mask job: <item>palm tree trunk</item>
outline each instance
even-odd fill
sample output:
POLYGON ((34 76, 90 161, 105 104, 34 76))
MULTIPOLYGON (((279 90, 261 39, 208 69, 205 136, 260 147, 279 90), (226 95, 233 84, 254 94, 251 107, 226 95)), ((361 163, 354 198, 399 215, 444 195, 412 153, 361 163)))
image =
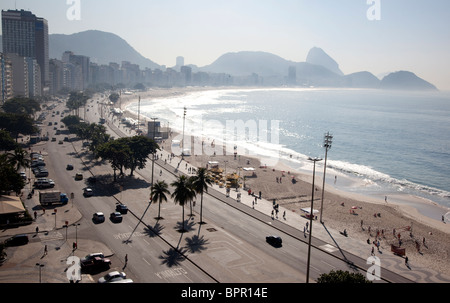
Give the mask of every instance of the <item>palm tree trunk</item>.
POLYGON ((203 199, 203 191, 201 194, 201 199, 200 214, 200 224, 203 224, 202 217, 202 213, 203 199))
POLYGON ((182 231, 184 234, 185 229, 184 222, 184 204, 183 202, 182 209, 182 231))

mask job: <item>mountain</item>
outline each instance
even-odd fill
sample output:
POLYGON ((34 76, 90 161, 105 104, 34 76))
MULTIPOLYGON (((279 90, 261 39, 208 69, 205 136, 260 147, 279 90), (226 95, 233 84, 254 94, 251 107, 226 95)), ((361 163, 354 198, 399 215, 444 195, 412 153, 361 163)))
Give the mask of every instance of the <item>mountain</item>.
POLYGON ((391 73, 383 78, 380 84, 380 88, 385 89, 411 90, 437 90, 437 88, 432 84, 420 78, 411 72, 405 71, 399 71, 397 72, 391 73))
POLYGON ((255 73, 261 76, 286 75, 290 64, 295 64, 276 55, 265 52, 241 51, 243 52, 227 53, 221 56, 210 65, 200 68, 200 71, 218 73, 224 73, 236 76, 246 76, 250 74, 255 73))
POLYGON ((221 56, 211 64, 200 68, 200 71, 214 73, 225 73, 234 76, 242 77, 256 74, 260 77, 265 77, 264 85, 278 85, 284 83, 290 67, 294 67, 296 71, 296 76, 297 82, 303 85, 335 86, 338 82, 339 76, 322 66, 312 64, 305 62, 295 62, 284 59, 276 55, 267 52, 247 51, 240 51, 242 52, 227 53, 221 56))
POLYGON ((306 62, 312 64, 322 66, 333 72, 338 75, 342 76, 344 75, 340 69, 339 70, 339 66, 335 60, 333 59, 320 48, 314 47, 309 51, 309 52, 306 59, 306 62))
POLYGON ((344 87, 363 88, 379 88, 380 86, 380 80, 375 76, 372 73, 365 71, 361 72, 358 72, 343 76, 342 79, 342 84, 344 87))
POLYGON ((121 63, 123 61, 128 61, 134 64, 138 64, 141 69, 148 68, 154 69, 160 67, 158 64, 144 57, 128 44, 125 40, 114 34, 95 30, 90 30, 70 35, 58 34, 53 34, 49 35, 49 58, 61 59, 62 55, 65 51, 71 51, 78 55, 82 55, 90 57, 91 61, 100 64, 108 64, 111 62, 121 63))

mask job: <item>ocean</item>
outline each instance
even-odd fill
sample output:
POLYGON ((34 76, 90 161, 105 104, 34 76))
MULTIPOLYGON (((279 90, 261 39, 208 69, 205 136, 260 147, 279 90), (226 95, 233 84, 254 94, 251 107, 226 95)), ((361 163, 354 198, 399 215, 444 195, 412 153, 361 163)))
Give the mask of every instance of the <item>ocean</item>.
MULTIPOLYGON (((297 170, 311 173, 312 167, 308 157, 324 157, 324 134, 328 132, 333 136, 327 159, 327 182, 340 189, 374 196, 398 194, 410 194, 433 202, 450 210, 450 92, 407 92, 359 89, 280 88, 276 89, 236 89, 208 90, 170 98, 146 100, 141 100, 140 112, 144 116, 158 118, 163 125, 182 133, 184 121, 185 135, 202 136, 205 141, 225 144, 231 146, 244 147, 246 154, 257 154, 268 159, 277 159, 297 170), (186 114, 183 120, 185 106, 186 114)), ((323 161, 318 163, 317 172, 319 177, 323 169, 323 161)), ((137 104, 132 104, 127 108, 137 113, 137 104)))

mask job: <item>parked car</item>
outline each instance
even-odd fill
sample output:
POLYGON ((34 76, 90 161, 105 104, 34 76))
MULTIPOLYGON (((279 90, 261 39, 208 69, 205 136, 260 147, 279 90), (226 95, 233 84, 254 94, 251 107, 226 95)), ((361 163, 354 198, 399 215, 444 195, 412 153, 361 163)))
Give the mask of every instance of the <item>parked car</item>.
POLYGON ((75 180, 82 180, 83 178, 83 174, 81 173, 76 173, 75 178, 75 180))
POLYGON ((273 246, 277 247, 281 247, 282 245, 282 241, 281 237, 271 235, 273 236, 267 236, 265 241, 273 246))
POLYGON ((28 243, 29 241, 29 239, 27 235, 25 234, 21 234, 13 236, 5 241, 5 246, 15 246, 24 245, 28 243))
POLYGON ((122 216, 120 212, 114 212, 110 214, 110 220, 115 223, 119 223, 122 222, 123 217, 122 216))
POLYGON ((116 211, 122 214, 127 214, 128 210, 128 207, 126 205, 122 204, 117 204, 116 207, 116 211))
POLYGON ((103 222, 105 221, 105 217, 103 213, 101 212, 96 212, 95 214, 94 212, 93 218, 92 218, 94 222, 99 223, 103 222))
POLYGON ((73 165, 69 164, 67 164, 66 169, 67 170, 73 170, 74 169, 73 165))
POLYGON ((55 183, 52 179, 42 178, 38 178, 34 183, 34 187, 38 189, 52 188, 55 187, 55 183))
POLYGON ((123 272, 116 271, 112 271, 107 274, 99 279, 98 282, 99 283, 110 283, 112 282, 126 279, 126 274, 123 272))
POLYGON ((111 264, 111 260, 104 257, 103 253, 93 253, 88 255, 84 258, 80 260, 80 264, 83 270, 84 269, 88 269, 105 268, 109 268, 111 264))

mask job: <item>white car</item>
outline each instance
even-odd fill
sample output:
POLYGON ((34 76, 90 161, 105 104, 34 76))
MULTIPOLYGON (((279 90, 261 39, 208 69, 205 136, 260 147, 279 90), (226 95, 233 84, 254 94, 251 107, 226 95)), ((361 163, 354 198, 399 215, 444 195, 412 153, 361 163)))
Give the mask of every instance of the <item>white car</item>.
POLYGON ((123 272, 116 271, 112 271, 107 274, 99 279, 98 282, 99 283, 109 283, 126 279, 126 274, 123 272))
POLYGON ((84 193, 83 193, 85 197, 89 197, 93 195, 93 190, 90 188, 85 188, 84 191, 84 193))

